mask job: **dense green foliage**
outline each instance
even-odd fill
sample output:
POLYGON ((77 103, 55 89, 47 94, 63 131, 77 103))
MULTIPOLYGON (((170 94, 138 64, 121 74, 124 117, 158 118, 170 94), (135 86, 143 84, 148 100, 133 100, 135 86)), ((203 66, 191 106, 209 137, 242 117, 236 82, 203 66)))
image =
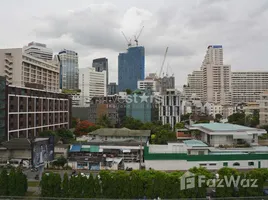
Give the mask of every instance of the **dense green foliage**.
POLYGON ((12 168, 9 174, 8 173, 5 169, 1 171, 0 178, 0 196, 24 196, 27 191, 28 187, 27 177, 22 172, 20 168, 16 169, 12 168))
POLYGON ((60 139, 63 143, 67 143, 65 144, 72 142, 73 139, 74 141, 74 135, 70 130, 66 129, 59 129, 55 131, 51 130, 46 130, 39 133, 39 136, 42 137, 47 137, 54 136, 54 140, 56 144, 60 139))
POLYGON ((255 110, 254 110, 252 114, 245 115, 245 113, 244 112, 240 113, 235 113, 229 116, 228 118, 228 122, 234 124, 242 125, 252 127, 257 127, 255 126, 259 125, 259 111, 255 110))
POLYGON ((134 170, 129 173, 124 171, 117 171, 113 172, 109 171, 100 171, 99 175, 93 176, 92 174, 88 176, 83 176, 80 174, 69 178, 66 173, 62 182, 61 181, 58 174, 52 173, 43 175, 41 183, 41 193, 43 197, 57 197, 82 198, 98 198, 121 199, 140 199, 145 197, 148 199, 153 199, 159 197, 163 199, 196 198, 204 198, 207 193, 208 184, 212 184, 213 183, 207 180, 215 180, 216 185, 220 183, 220 179, 230 178, 232 175, 235 182, 232 182, 230 187, 224 182, 222 183, 223 187, 216 187, 216 197, 249 196, 263 196, 263 186, 268 177, 268 169, 256 169, 246 172, 238 172, 237 170, 230 168, 223 168, 218 171, 219 179, 216 179, 213 173, 204 168, 197 168, 195 167, 189 170, 193 175, 195 177, 194 188, 181 190, 181 184, 185 183, 182 179, 184 172, 179 171, 170 173, 152 170, 134 170), (245 186, 245 183, 241 183, 243 178, 252 179, 257 179, 257 188, 251 188, 252 181, 249 186, 243 187, 241 184, 245 186), (198 181, 200 176, 203 176, 203 181, 201 185, 198 181), (238 180, 237 185, 234 183, 238 180))
POLYGON ((102 115, 97 119, 97 123, 96 124, 100 127, 111 128, 113 127, 111 121, 108 116, 109 115, 104 114, 106 115, 102 115))
POLYGON ((153 144, 167 144, 168 141, 175 141, 176 139, 176 135, 169 124, 162 125, 161 122, 158 121, 154 122, 148 122, 144 123, 139 120, 135 119, 131 117, 126 117, 123 122, 122 127, 124 127, 135 130, 151 130, 151 139, 150 143, 153 144))

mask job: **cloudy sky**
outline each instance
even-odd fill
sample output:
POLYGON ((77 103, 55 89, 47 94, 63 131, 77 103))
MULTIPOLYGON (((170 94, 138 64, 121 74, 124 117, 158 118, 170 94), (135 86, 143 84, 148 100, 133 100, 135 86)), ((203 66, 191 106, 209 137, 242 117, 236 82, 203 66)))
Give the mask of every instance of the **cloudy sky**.
POLYGON ((146 52, 146 74, 153 72, 158 72, 167 46, 169 49, 164 70, 175 74, 177 87, 179 87, 185 83, 189 73, 200 68, 207 46, 211 44, 222 44, 224 48, 224 64, 232 64, 232 71, 259 70, 268 70, 268 62, 267 58, 268 52, 268 0, 167 0, 163 1, 157 0, 112 0, 108 1, 96 0, 48 0, 44 1, 34 0, 0 0, 0 17, 1 30, 0 39, 0 48, 21 47, 32 41, 45 43, 56 52, 64 48, 75 50, 79 53, 79 67, 87 67, 92 65, 92 59, 99 57, 105 57, 109 58, 110 76, 110 81, 117 81, 117 54, 126 50, 127 44, 120 31, 124 31, 127 37, 133 37, 143 25, 144 29, 139 39, 139 43, 145 46, 146 52))

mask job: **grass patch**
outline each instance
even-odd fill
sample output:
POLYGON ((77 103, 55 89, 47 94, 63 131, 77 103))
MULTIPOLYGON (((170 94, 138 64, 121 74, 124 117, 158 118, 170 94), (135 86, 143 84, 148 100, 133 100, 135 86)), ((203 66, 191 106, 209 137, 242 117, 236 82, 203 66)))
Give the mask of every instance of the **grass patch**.
POLYGON ((39 181, 28 181, 28 187, 38 187, 39 185, 39 181))

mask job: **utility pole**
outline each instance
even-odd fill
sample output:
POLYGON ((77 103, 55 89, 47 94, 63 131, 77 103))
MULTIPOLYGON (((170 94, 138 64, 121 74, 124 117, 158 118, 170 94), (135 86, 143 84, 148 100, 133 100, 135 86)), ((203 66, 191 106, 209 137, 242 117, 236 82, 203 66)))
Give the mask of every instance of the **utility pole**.
POLYGON ((142 138, 140 135, 140 146, 139 144, 140 148, 140 156, 139 169, 141 170, 142 154, 142 138))

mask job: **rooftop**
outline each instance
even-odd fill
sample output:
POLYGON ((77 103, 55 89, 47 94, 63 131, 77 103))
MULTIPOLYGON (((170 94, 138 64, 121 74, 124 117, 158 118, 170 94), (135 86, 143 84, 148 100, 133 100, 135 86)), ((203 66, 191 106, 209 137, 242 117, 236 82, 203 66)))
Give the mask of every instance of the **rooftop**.
POLYGON ((194 124, 189 128, 194 127, 201 127, 209 130, 214 132, 219 131, 252 131, 257 130, 259 129, 243 126, 234 124, 224 123, 202 123, 198 124, 194 124))
POLYGON ((193 139, 194 140, 187 140, 183 141, 184 144, 189 147, 208 147, 208 145, 203 142, 202 141, 193 139))
POLYGON ((127 128, 101 128, 89 133, 89 135, 109 136, 145 136, 149 137, 151 132, 150 130, 131 130, 127 128))

